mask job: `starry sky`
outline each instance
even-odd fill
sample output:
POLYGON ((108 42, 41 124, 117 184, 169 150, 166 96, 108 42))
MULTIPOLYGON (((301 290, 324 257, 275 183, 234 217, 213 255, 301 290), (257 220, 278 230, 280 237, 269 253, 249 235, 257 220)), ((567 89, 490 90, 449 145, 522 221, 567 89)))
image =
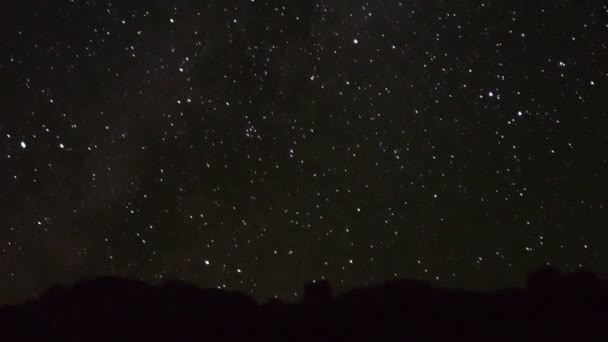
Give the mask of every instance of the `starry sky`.
POLYGON ((608 78, 608 8, 605 2, 577 0, 527 1, 419 0, 403 1, 287 0, 163 1, 29 0, 2 5, 0 36, 0 303, 21 301, 44 292, 49 286, 101 275, 121 276, 153 282, 176 278, 196 285, 242 291, 262 301, 275 296, 287 300, 299 298, 304 281, 327 278, 338 292, 394 278, 422 279, 449 288, 492 289, 523 284, 527 272, 547 264, 565 271, 583 267, 608 275, 608 116, 605 101, 608 78))

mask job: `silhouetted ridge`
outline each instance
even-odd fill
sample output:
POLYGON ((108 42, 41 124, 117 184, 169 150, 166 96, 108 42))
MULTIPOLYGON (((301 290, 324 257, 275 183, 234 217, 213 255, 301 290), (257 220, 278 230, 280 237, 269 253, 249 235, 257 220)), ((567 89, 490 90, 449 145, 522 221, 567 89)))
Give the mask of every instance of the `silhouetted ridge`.
POLYGON ((350 291, 334 297, 329 282, 319 281, 304 285, 304 296, 299 304, 285 304, 275 300, 261 305, 246 295, 215 289, 202 289, 176 281, 153 285, 134 280, 104 277, 85 281, 69 286, 53 286, 41 297, 20 306, 0 308, 0 330, 5 341, 337 341, 608 341, 608 283, 594 274, 581 270, 564 276, 549 267, 529 274, 524 289, 506 289, 492 293, 434 288, 429 283, 410 280, 398 280, 350 291))
POLYGON ((325 305, 331 301, 332 292, 331 285, 326 281, 318 281, 309 283, 304 286, 304 294, 302 299, 302 303, 306 305, 314 305, 318 306, 325 305))

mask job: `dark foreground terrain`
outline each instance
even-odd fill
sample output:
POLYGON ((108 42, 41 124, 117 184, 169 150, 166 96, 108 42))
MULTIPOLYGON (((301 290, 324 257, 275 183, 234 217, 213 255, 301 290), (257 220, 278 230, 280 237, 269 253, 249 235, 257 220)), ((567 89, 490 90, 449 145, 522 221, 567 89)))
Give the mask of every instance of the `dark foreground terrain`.
POLYGON ((422 282, 402 280, 352 291, 332 298, 329 284, 321 282, 306 285, 304 298, 297 305, 274 302, 260 304, 244 295, 216 290, 203 290, 174 281, 155 286, 132 280, 101 278, 80 283, 70 287, 55 287, 39 298, 23 305, 0 308, 0 340, 5 341, 608 341, 608 283, 593 274, 582 271, 563 276, 549 268, 529 274, 526 289, 507 289, 490 294, 470 291, 439 289, 422 282))

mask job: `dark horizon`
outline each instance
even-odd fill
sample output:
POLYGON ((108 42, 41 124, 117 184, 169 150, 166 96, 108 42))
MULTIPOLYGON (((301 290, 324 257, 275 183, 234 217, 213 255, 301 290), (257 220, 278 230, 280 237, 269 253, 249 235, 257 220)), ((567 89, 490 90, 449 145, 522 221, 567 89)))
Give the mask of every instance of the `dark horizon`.
POLYGON ((194 290, 207 291, 220 291, 217 293, 234 294, 249 297, 259 305, 275 303, 296 304, 301 303, 306 300, 307 292, 314 289, 318 285, 329 287, 332 299, 351 295, 360 291, 373 291, 373 289, 381 288, 395 284, 417 284, 440 291, 447 291, 482 294, 487 295, 494 295, 508 291, 522 291, 529 290, 535 276, 544 282, 545 286, 559 285, 556 280, 580 277, 593 277, 606 284, 608 290, 608 276, 599 274, 583 268, 564 273, 550 266, 545 266, 534 270, 527 274, 519 285, 482 289, 443 287, 432 282, 419 279, 407 278, 395 278, 368 284, 363 286, 349 289, 336 290, 336 285, 326 279, 314 279, 302 284, 299 297, 286 300, 277 297, 261 298, 256 298, 247 293, 236 290, 219 287, 212 287, 206 288, 178 279, 166 279, 156 282, 148 282, 143 279, 136 279, 128 277, 101 275, 80 279, 70 282, 64 282, 53 284, 45 290, 19 302, 11 303, 0 303, 0 309, 8 307, 29 305, 47 297, 63 292, 68 293, 75 288, 93 286, 98 283, 135 284, 159 288, 176 286, 194 290), (556 285, 550 282, 556 281, 556 285))
POLYGON ((245 294, 216 289, 201 289, 181 282, 169 281, 160 285, 152 285, 144 282, 106 277, 85 281, 65 287, 55 286, 39 298, 19 306, 0 307, 0 328, 4 338, 13 341, 37 341, 44 339, 67 341, 106 341, 110 340, 165 341, 345 341, 532 341, 605 341, 608 337, 608 281, 582 269, 565 275, 552 268, 544 268, 528 274, 525 289, 507 289, 489 293, 432 287, 428 282, 401 279, 365 288, 354 289, 341 294, 333 294, 331 285, 324 281, 305 284, 303 297, 296 303, 286 303, 276 300, 260 303, 245 294))

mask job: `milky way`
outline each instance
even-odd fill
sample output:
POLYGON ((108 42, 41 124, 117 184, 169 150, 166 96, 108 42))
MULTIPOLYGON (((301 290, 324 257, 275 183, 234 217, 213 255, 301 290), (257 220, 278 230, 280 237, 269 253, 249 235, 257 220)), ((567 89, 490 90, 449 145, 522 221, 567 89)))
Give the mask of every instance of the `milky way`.
POLYGON ((249 293, 262 300, 275 296, 288 300, 300 297, 303 282, 327 278, 338 291, 399 277, 427 280, 439 286, 490 289, 521 284, 529 270, 548 264, 565 271, 582 267, 608 274, 608 169, 608 119, 605 102, 608 77, 608 7, 600 1, 298 1, 175 1, 70 1, 29 1, 5 5, 0 32, 0 215, 0 303, 18 301, 40 294, 51 285, 102 275, 124 276, 154 282, 175 278, 204 287, 217 287, 249 293))

